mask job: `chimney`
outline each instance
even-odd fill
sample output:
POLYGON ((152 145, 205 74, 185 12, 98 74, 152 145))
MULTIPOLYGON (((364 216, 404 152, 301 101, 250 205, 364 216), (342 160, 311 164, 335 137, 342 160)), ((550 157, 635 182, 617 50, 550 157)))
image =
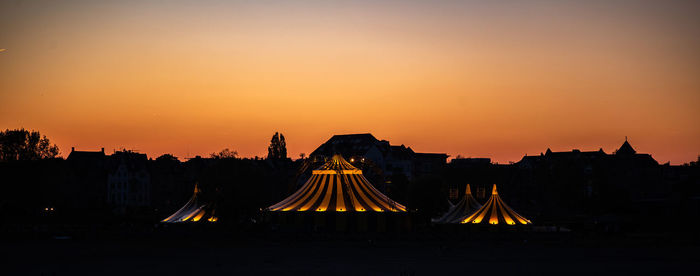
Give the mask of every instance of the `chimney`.
POLYGON ((102 146, 101 151, 104 155, 104 147, 103 148, 102 146))
POLYGON ((71 152, 74 152, 75 150, 75 148, 73 146, 71 149, 71 152))

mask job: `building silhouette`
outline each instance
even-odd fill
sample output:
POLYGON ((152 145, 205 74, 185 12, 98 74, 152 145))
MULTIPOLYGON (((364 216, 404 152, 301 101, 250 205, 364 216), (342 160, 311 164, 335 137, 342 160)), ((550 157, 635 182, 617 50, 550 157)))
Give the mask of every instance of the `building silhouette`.
POLYGON ((417 153, 405 145, 397 146, 368 134, 335 135, 318 148, 307 159, 278 161, 234 158, 192 158, 183 163, 171 156, 162 156, 154 160, 144 154, 128 151, 120 151, 107 155, 104 150, 86 151, 72 149, 67 158, 0 162, 0 173, 4 190, 0 197, 0 219, 7 221, 25 221, 98 222, 137 219, 144 221, 159 221, 177 211, 190 196, 195 183, 200 183, 202 197, 220 202, 220 220, 249 221, 260 209, 285 199, 311 177, 312 171, 338 152, 353 166, 357 167, 377 190, 411 210, 418 210, 425 223, 445 213, 450 205, 446 201, 453 194, 453 202, 466 192, 466 185, 470 184, 473 197, 482 204, 488 200, 493 183, 498 185, 498 192, 515 211, 539 225, 565 225, 573 229, 590 229, 604 231, 627 231, 631 229, 656 229, 656 218, 667 218, 672 229, 693 228, 700 213, 700 167, 697 162, 676 166, 658 163, 651 154, 641 153, 626 139, 612 154, 602 150, 588 151, 574 150, 557 152, 547 149, 539 155, 522 157, 518 162, 497 165, 487 158, 455 158, 447 165, 445 154, 417 153))
POLYGON ((389 141, 376 139, 372 134, 366 133, 362 134, 355 134, 335 135, 326 142, 320 146, 309 155, 310 159, 316 162, 322 162, 330 159, 334 154, 340 154, 352 163, 359 162, 370 164, 374 171, 364 171, 371 176, 375 176, 372 173, 381 175, 386 180, 397 174, 406 176, 410 180, 417 177, 430 176, 434 176, 440 174, 445 166, 448 155, 441 153, 416 153, 409 147, 402 145, 390 145, 389 141))
POLYGON ((107 203, 113 208, 115 213, 120 214, 125 214, 128 209, 147 207, 151 205, 151 178, 147 155, 138 153, 131 151, 124 150, 115 152, 109 157, 107 184, 107 203))

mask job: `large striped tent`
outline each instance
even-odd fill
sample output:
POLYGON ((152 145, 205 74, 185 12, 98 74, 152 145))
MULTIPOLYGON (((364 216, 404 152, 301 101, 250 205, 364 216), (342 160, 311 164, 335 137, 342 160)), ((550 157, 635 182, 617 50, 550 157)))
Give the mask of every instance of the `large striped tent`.
POLYGON ((406 212, 406 207, 392 200, 380 192, 363 176, 362 171, 349 163, 340 155, 336 154, 327 162, 316 170, 312 170, 312 176, 302 187, 293 194, 282 201, 267 208, 270 211, 289 211, 344 212, 363 212, 367 211, 382 212, 406 212))
POLYGON ((194 194, 190 200, 181 208, 176 212, 162 221, 163 222, 171 223, 182 222, 195 222, 202 221, 215 222, 219 219, 215 215, 215 206, 206 203, 201 200, 201 191, 197 184, 195 184, 194 194))
POLYGON ((499 196, 497 190, 496 186, 494 183, 491 196, 487 202, 475 213, 464 218, 461 223, 469 223, 478 224, 484 222, 488 222, 488 224, 496 225, 505 223, 509 225, 524 224, 531 224, 531 221, 518 214, 509 207, 499 196))
POLYGON ((465 218, 480 209, 482 205, 476 201, 471 192, 470 186, 471 185, 467 184, 465 194, 463 198, 456 204, 450 207, 448 211, 439 218, 433 219, 431 221, 438 224, 459 223, 465 218))

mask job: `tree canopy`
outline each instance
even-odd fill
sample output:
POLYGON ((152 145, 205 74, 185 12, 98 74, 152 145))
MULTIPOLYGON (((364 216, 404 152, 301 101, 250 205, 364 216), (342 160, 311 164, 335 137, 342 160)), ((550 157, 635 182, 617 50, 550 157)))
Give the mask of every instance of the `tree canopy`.
POLYGON ((170 161, 179 162, 178 158, 171 154, 167 153, 160 156, 155 159, 157 161, 166 161, 164 162, 170 161))
POLYGON ((231 149, 226 148, 221 151, 217 153, 213 153, 209 156, 211 156, 211 158, 220 159, 233 158, 237 158, 238 154, 238 152, 234 150, 234 151, 229 150, 231 149))
POLYGON ((49 140, 46 136, 41 136, 38 131, 30 131, 23 129, 19 129, 11 130, 7 129, 4 131, 0 132, 0 161, 36 160, 43 159, 53 158, 57 157, 59 153, 59 149, 55 144, 51 144, 49 140))
POLYGON ((270 144, 268 148, 268 154, 267 159, 275 159, 277 160, 286 159, 287 157, 286 143, 284 135, 277 132, 273 135, 270 144))

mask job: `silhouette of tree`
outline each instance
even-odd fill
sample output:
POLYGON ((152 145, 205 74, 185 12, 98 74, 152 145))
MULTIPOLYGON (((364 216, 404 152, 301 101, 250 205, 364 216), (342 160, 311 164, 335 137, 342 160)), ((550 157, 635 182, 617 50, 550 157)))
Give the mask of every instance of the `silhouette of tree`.
POLYGON ((279 160, 287 158, 287 154, 285 137, 277 132, 273 136, 271 140, 270 146, 268 148, 268 154, 267 159, 274 159, 279 160))
POLYGON ((236 151, 232 151, 227 148, 226 148, 221 151, 217 153, 213 153, 209 156, 211 156, 211 158, 220 159, 226 159, 230 158, 233 159, 237 158, 238 154, 238 152, 236 151))
POLYGON ((38 131, 30 131, 23 129, 19 129, 11 130, 7 129, 4 131, 0 132, 0 161, 34 160, 54 158, 58 156, 59 152, 59 148, 54 144, 52 145, 46 136, 41 136, 38 131))
POLYGON ((156 161, 179 161, 178 158, 171 154, 164 154, 156 158, 156 161))
POLYGON ((698 155, 698 157, 697 161, 692 161, 688 163, 684 163, 683 166, 692 166, 690 167, 700 166, 700 155, 698 155))

